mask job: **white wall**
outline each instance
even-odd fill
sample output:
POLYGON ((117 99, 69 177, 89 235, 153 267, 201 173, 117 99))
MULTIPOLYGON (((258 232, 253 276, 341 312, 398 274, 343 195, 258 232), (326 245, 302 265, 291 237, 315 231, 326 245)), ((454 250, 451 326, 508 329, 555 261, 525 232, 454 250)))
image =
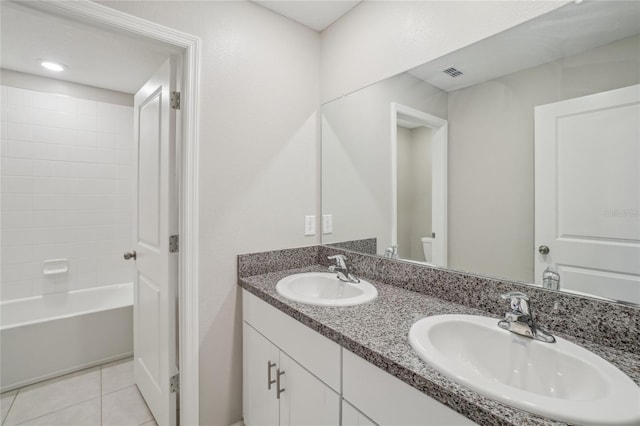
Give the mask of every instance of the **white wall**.
MULTIPOLYGON (((133 176, 132 171, 133 107, 44 92, 11 87, 2 85, 1 145, 2 213, 2 273, 0 297, 4 300, 132 281, 133 275, 132 265, 121 257, 130 248, 132 227, 133 176), (61 258, 68 258, 69 270, 66 274, 43 276, 43 261, 61 258)), ((28 86, 29 78, 23 78, 24 86, 28 86)), ((95 92, 91 87, 86 92, 95 92)))
POLYGON ((449 93, 449 267, 529 282, 534 282, 534 242, 534 107, 540 105, 628 86, 640 83, 640 36, 634 36, 560 60, 519 72, 481 84, 449 93))
POLYGON ((425 261, 421 238, 431 236, 432 232, 432 166, 431 143, 431 129, 426 127, 417 127, 413 129, 398 127, 397 140, 397 161, 398 165, 397 174, 398 197, 397 202, 397 224, 398 252, 401 258, 421 261, 425 261))
POLYGON ((518 1, 364 1, 335 23, 322 32, 322 47, 321 98, 323 103, 409 69, 483 39, 564 5, 567 1, 541 1, 522 0, 518 1))
POLYGON ((200 272, 200 425, 225 425, 241 420, 242 353, 241 348, 241 304, 236 276, 237 254, 318 243, 319 236, 304 237, 304 216, 318 211, 317 119, 319 76, 319 37, 317 33, 250 2, 126 2, 107 1, 104 5, 198 36, 202 38, 200 157, 200 272))
POLYGON ((377 251, 380 255, 391 243, 391 103, 395 102, 443 118, 447 119, 447 93, 405 73, 391 78, 323 106, 322 145, 322 206, 324 214, 333 214, 333 234, 323 236, 323 243, 329 243, 366 238, 377 237, 377 251))

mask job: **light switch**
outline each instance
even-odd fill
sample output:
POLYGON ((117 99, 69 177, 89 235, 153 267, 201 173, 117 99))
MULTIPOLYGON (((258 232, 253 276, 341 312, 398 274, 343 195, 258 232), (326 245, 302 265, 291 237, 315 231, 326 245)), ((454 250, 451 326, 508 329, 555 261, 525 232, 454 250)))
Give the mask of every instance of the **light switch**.
POLYGON ((307 236, 311 235, 315 235, 315 227, 316 229, 315 222, 315 216, 309 215, 305 217, 305 235, 307 236))
POLYGON ((322 216, 322 233, 325 234, 331 234, 332 232, 332 216, 331 214, 327 214, 322 216))

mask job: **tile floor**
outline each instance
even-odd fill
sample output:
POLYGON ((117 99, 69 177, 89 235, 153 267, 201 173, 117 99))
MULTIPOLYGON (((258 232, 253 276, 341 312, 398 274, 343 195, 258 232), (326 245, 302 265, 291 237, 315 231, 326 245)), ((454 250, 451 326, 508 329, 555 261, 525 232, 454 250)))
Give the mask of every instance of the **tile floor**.
POLYGON ((157 426, 152 415, 134 383, 133 374, 133 360, 129 358, 67 375, 1 394, 0 402, 2 426, 32 426, 157 426))

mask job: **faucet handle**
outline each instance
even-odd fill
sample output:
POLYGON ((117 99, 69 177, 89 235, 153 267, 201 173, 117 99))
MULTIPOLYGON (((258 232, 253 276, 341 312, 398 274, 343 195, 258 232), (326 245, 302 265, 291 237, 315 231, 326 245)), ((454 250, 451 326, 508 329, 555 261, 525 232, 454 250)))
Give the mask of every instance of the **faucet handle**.
POLYGON ((347 259, 345 255, 339 254, 338 255, 328 256, 328 259, 337 261, 336 262, 336 266, 340 268, 346 268, 346 261, 347 259))
POLYGON ((529 301, 529 297, 524 293, 516 291, 510 291, 512 292, 508 292, 501 295, 501 298, 506 300, 507 299, 513 300, 514 299, 520 299, 525 301, 529 301))
POLYGON ((510 307, 512 311, 511 313, 507 313, 507 316, 514 316, 509 314, 513 314, 531 316, 529 305, 528 303, 529 297, 524 293, 516 291, 512 291, 501 295, 503 299, 510 299, 510 307))

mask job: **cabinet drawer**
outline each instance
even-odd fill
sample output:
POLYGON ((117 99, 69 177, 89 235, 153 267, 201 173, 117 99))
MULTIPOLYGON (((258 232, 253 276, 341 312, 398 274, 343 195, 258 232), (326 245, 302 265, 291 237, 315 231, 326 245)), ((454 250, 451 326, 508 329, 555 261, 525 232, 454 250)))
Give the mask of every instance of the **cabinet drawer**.
POLYGON ((474 422, 458 413, 370 363, 348 351, 343 349, 343 395, 346 400, 376 423, 380 425, 408 426, 429 425, 446 426, 476 425, 474 422))
POLYGON ((243 289, 243 317, 245 321, 270 340, 284 352, 337 392, 340 393, 340 379, 341 347, 335 343, 248 292, 243 289))

